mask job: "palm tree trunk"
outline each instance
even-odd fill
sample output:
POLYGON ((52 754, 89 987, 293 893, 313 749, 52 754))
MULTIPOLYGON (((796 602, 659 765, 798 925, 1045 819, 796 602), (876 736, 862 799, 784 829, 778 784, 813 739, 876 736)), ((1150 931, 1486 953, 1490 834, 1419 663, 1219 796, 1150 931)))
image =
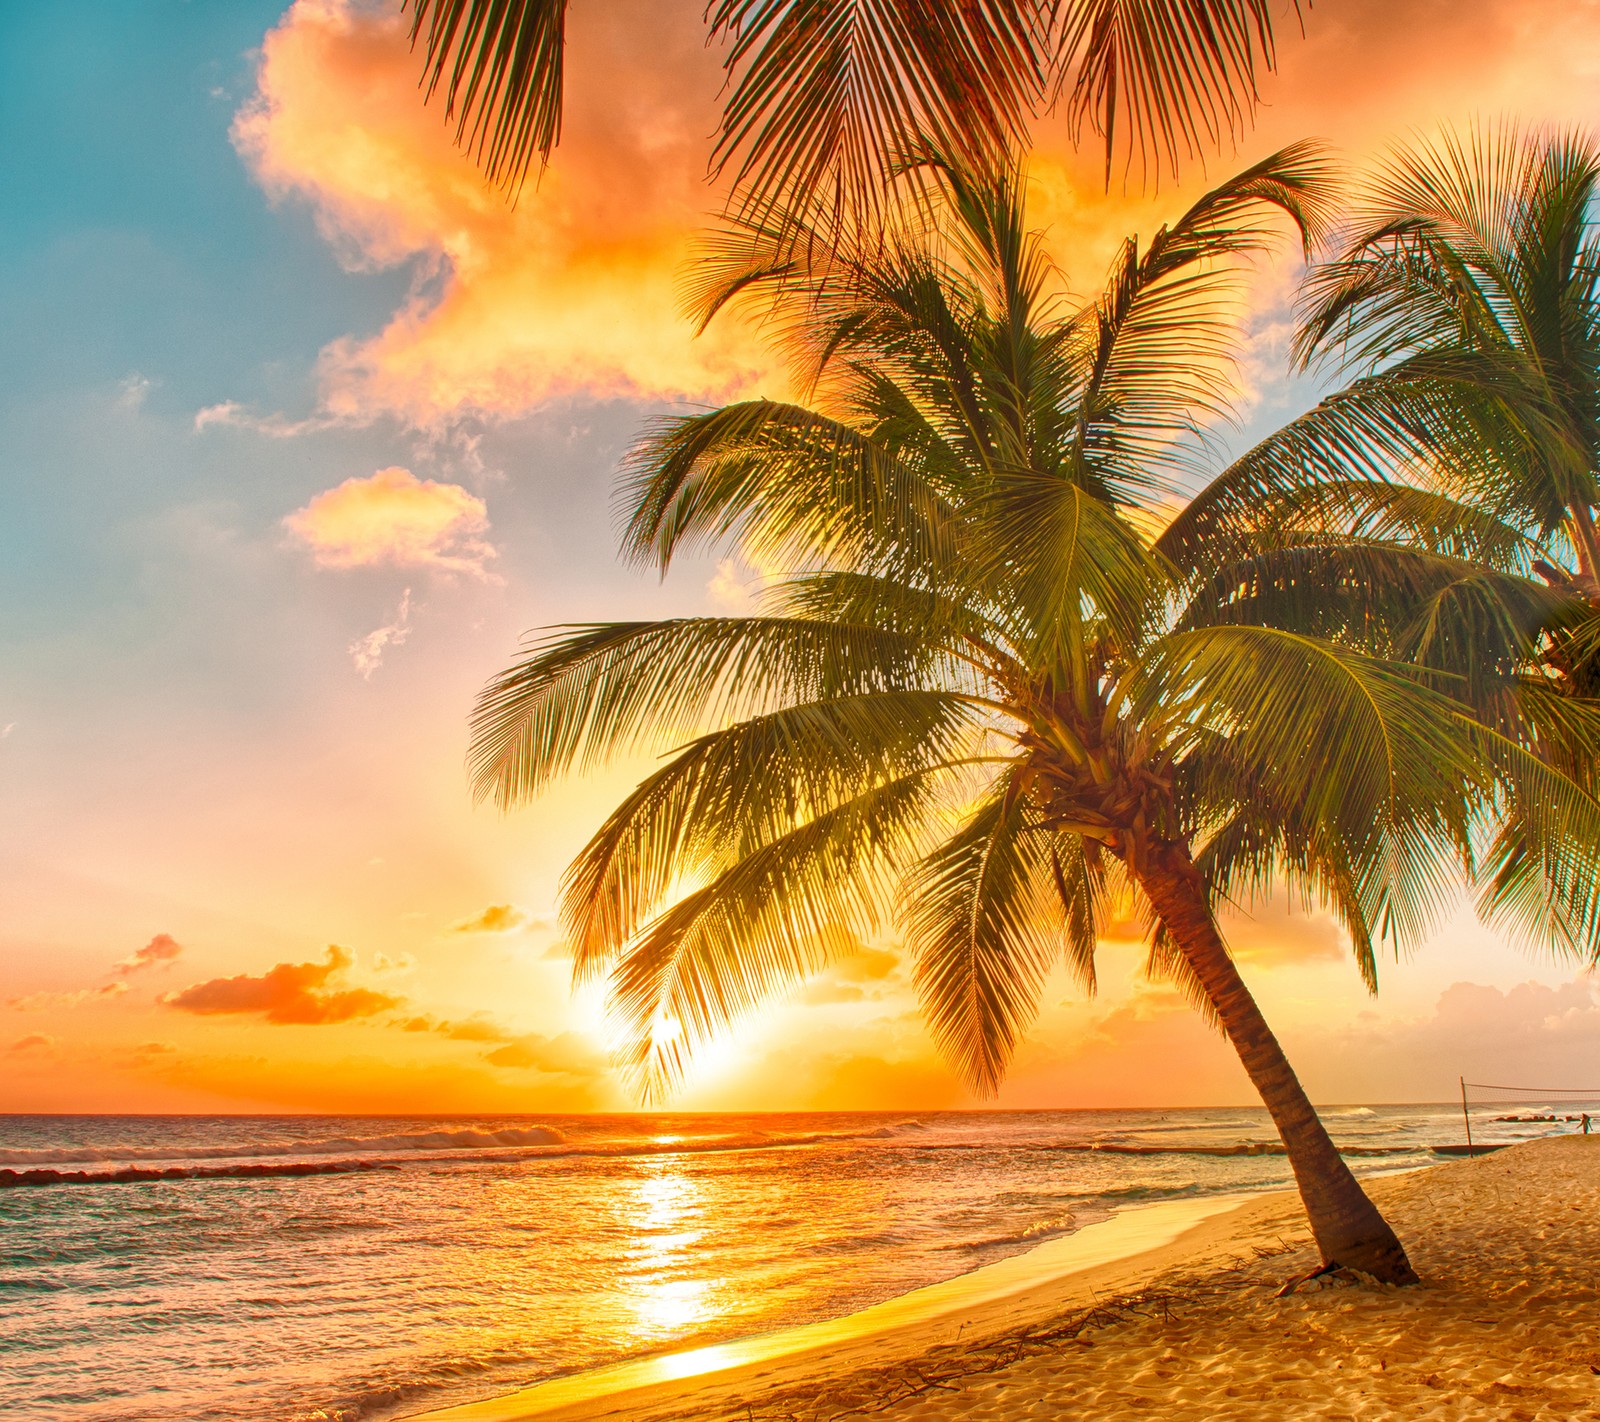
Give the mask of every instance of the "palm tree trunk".
POLYGON ((1419 1282, 1399 1240, 1362 1188, 1330 1139, 1283 1051, 1235 967, 1216 928, 1203 884, 1185 848, 1171 844, 1155 847, 1133 871, 1158 915, 1215 1009, 1222 1026, 1273 1119, 1285 1147, 1324 1264, 1354 1268, 1389 1283, 1408 1284, 1419 1282))

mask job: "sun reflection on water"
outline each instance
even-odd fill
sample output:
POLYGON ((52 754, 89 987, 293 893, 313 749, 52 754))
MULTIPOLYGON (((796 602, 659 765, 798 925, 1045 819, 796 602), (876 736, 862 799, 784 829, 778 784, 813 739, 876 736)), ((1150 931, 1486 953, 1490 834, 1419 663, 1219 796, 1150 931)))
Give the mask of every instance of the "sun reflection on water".
POLYGON ((703 1185, 681 1171, 680 1162, 670 1155, 642 1163, 627 1207, 636 1236, 631 1268, 622 1285, 627 1307, 634 1317, 636 1335, 643 1343, 675 1338, 705 1326, 721 1313, 726 1281, 696 1272, 696 1246, 706 1231, 701 1224, 706 1208, 703 1185))

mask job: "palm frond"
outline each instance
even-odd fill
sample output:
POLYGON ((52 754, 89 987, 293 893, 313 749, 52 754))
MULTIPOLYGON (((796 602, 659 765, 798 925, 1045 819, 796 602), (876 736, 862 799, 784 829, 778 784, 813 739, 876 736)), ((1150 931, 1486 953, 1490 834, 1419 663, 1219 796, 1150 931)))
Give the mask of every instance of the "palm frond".
POLYGON ((1024 799, 1003 786, 984 800, 957 833, 936 848, 907 874, 902 893, 903 915, 918 994, 936 1041, 972 1088, 989 1095, 997 1088, 1012 1054, 1035 1014, 1045 977, 1062 952, 1066 908, 1054 877, 1065 868, 1052 852, 1052 837, 1028 826, 1024 799))
MULTIPOLYGON (((1591 758, 1583 768, 1592 775, 1586 787, 1511 738, 1475 724, 1467 728, 1501 777, 1505 811, 1479 877, 1479 912, 1488 920, 1541 945, 1553 945, 1589 967, 1600 965, 1600 801, 1594 793, 1591 758)), ((1588 722, 1585 738, 1590 748, 1600 744, 1600 715, 1592 704, 1581 713, 1588 722)))
POLYGON ((469 151, 491 181, 513 189, 520 187, 536 157, 545 164, 560 138, 563 101, 566 0, 401 0, 412 12, 410 39, 414 47, 425 34, 424 89, 429 101, 443 83, 447 120, 455 120, 457 143, 469 151))
POLYGON ((668 907, 617 955, 610 979, 613 1012, 624 1034, 623 1059, 648 1098, 659 1094, 677 1081, 697 1046, 872 933, 899 866, 916 853, 937 793, 938 769, 928 769, 878 785, 819 814, 766 843, 668 907))
POLYGON ((926 649, 912 639, 874 627, 778 618, 697 618, 578 627, 542 640, 483 690, 474 714, 468 766, 476 793, 507 807, 535 794, 555 776, 675 737, 699 735, 709 723, 800 702, 918 683, 918 668, 930 673, 926 649))
POLYGON ((1087 382, 1079 403, 1079 457, 1105 480, 1137 497, 1160 485, 1178 436, 1193 431, 1201 417, 1224 413, 1229 399, 1232 353, 1237 336, 1238 268, 1229 260, 1269 244, 1275 218, 1287 216, 1304 242, 1314 241, 1327 223, 1334 173, 1323 147, 1307 142, 1288 146, 1206 193, 1172 226, 1160 229, 1143 252, 1131 238, 1117 257, 1103 298, 1085 309, 1078 322, 1086 352, 1087 382))
POLYGON ((707 9, 712 38, 726 40, 730 88, 711 165, 713 174, 730 173, 747 209, 880 213, 896 171, 930 145, 980 169, 991 168, 1021 136, 1043 81, 1038 50, 1047 6, 1037 0, 978 0, 960 5, 913 5, 904 0, 717 0, 707 9))
POLYGON ((635 444, 626 462, 619 503, 629 511, 624 551, 665 571, 678 551, 693 544, 733 539, 766 560, 790 566, 834 559, 935 565, 949 557, 953 509, 897 448, 847 424, 795 405, 758 400, 664 421, 635 444))
POLYGON ((704 872, 715 872, 787 834, 797 824, 881 783, 948 761, 972 733, 976 712, 962 697, 939 690, 890 690, 782 708, 698 738, 645 780, 616 808, 568 869, 563 881, 562 915, 578 979, 592 975, 621 945, 632 940, 682 878, 704 872))
POLYGON ((1180 163, 1241 137, 1258 101, 1258 74, 1275 66, 1272 6, 1268 0, 1073 0, 1060 8, 1062 19, 1057 51, 1056 92, 1068 94, 1067 113, 1078 135, 1086 126, 1105 140, 1105 182, 1110 186, 1115 156, 1122 150, 1126 170, 1137 169, 1142 180, 1165 169, 1176 176, 1180 163))
MULTIPOLYGON (((1278 803, 1293 806, 1300 825, 1337 841, 1367 921, 1379 935, 1417 942, 1469 870, 1472 828, 1493 798, 1493 777, 1465 737, 1459 703, 1409 668, 1277 628, 1235 626, 1175 633, 1153 645, 1130 686, 1130 700, 1140 714, 1171 726, 1179 761, 1184 741, 1201 753, 1210 738, 1225 737, 1233 762, 1249 771, 1249 780, 1271 786, 1278 803)), ((1237 791, 1223 783, 1208 813, 1237 812, 1237 791)))
POLYGON ((1549 430, 1536 407, 1518 399, 1519 384, 1500 369, 1457 351, 1420 352, 1380 374, 1357 379, 1257 444, 1216 476, 1178 512, 1156 544, 1159 551, 1183 570, 1196 569, 1224 553, 1229 528, 1251 530, 1250 542, 1264 530, 1320 528, 1381 536, 1388 532, 1427 537, 1429 525, 1392 522, 1404 513, 1420 513, 1419 480, 1455 504, 1432 503, 1432 527, 1443 539, 1479 539, 1486 553, 1494 546, 1530 567, 1536 540, 1526 531, 1542 517, 1513 492, 1532 450, 1542 447, 1549 430), (1479 496, 1492 483, 1506 496, 1489 502, 1479 496), (1466 497, 1462 485, 1478 491, 1466 497))
POLYGON ((1198 580, 1177 624, 1179 628, 1233 624, 1269 626, 1338 642, 1460 677, 1462 696, 1472 687, 1509 677, 1533 655, 1543 630, 1573 602, 1569 596, 1473 559, 1441 555, 1419 546, 1374 539, 1330 536, 1263 550, 1220 565, 1207 579, 1198 580))

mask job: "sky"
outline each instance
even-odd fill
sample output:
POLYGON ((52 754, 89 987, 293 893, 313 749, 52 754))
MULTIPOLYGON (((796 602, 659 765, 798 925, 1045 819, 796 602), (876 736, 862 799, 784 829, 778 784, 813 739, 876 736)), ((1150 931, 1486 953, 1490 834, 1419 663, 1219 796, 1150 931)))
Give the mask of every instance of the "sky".
MULTIPOLYGON (((593 0, 573 7, 566 133, 551 169, 513 205, 484 184, 420 95, 396 3, 58 0, 0 11, 0 469, 0 1111, 534 1112, 631 1109, 595 988, 575 992, 554 909, 561 870, 647 763, 638 759, 565 783, 509 816, 472 803, 463 766, 472 700, 530 630, 555 623, 732 610, 747 603, 755 574, 733 555, 686 562, 664 582, 618 563, 612 476, 633 435, 661 414, 783 388, 755 333, 729 323, 696 340, 678 312, 677 273, 718 198, 703 180, 720 76, 694 0, 593 0)), ((1317 1101, 1445 1100, 1458 1077, 1556 1085, 1593 1075, 1600 1046, 1600 994, 1589 977, 1482 930, 1465 905, 1366 995, 1334 922, 1272 903, 1227 925, 1243 970, 1317 1101)), ((1600 123, 1600 6, 1590 0, 1324 0, 1284 32, 1258 124, 1210 175, 1305 135, 1330 140, 1358 173, 1392 140, 1476 117, 1600 123)), ((671 1104, 688 1109, 925 1109, 976 1104, 938 1059, 921 1024, 892 931, 734 1031, 700 1060, 671 1104)), ((1060 976, 997 1104, 1046 1107, 1244 1103, 1251 1092, 1227 1045, 1162 985, 1142 980, 1136 946, 1108 941, 1095 1000, 1060 976)), ((1033 210, 1077 290, 1093 291, 1118 240, 1177 214, 1208 176, 1195 164, 1156 191, 1103 191, 1093 162, 1049 119, 1035 133, 1033 210)), ((1283 374, 1292 268, 1264 267, 1244 330, 1239 441, 1287 419, 1315 395, 1283 374)))

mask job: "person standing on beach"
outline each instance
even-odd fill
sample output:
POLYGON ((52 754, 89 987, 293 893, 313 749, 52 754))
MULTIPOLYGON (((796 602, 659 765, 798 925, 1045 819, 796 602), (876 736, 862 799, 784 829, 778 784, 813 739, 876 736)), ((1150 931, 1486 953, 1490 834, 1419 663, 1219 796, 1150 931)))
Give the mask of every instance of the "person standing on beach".
POLYGON ((1588 1135, 1591 1131, 1591 1117, 1587 1112, 1581 1115, 1580 1126, 1581 1133, 1588 1135))

